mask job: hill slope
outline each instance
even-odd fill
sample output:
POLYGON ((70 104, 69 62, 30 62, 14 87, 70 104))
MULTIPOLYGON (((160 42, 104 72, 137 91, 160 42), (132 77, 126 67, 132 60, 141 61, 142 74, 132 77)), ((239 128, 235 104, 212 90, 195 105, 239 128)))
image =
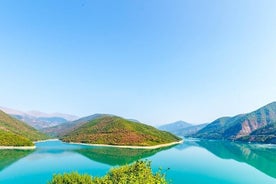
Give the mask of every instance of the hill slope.
MULTIPOLYGON (((211 123, 194 135, 194 137, 209 139, 217 139, 240 140, 249 140, 249 138, 245 139, 241 138, 253 135, 253 132, 259 129, 269 125, 276 121, 276 102, 267 105, 253 112, 245 114, 238 115, 233 117, 228 117, 220 118, 211 123)), ((269 127, 275 130, 276 127, 271 126, 273 127, 269 127)), ((269 134, 263 134, 266 136, 269 134)))
POLYGON ((267 143, 271 143, 276 144, 276 122, 273 122, 252 132, 250 135, 242 137, 237 140, 241 141, 252 142, 267 143))
POLYGON ((27 146, 32 145, 32 141, 40 140, 48 138, 47 137, 47 136, 39 132, 33 128, 22 122, 18 120, 13 118, 2 111, 0 111, 0 145, 17 146, 27 146))
POLYGON ((74 142, 96 144, 120 145, 135 146, 150 146, 180 141, 181 139, 167 132, 158 130, 151 126, 131 121, 115 116, 107 116, 94 119, 82 125, 76 129, 63 136, 62 140, 66 142, 74 142))
POLYGON ((68 122, 55 126, 42 129, 41 131, 51 136, 56 137, 62 137, 64 135, 86 123, 97 118, 102 117, 108 116, 112 116, 113 115, 103 114, 95 114, 90 116, 84 117, 74 121, 68 122))

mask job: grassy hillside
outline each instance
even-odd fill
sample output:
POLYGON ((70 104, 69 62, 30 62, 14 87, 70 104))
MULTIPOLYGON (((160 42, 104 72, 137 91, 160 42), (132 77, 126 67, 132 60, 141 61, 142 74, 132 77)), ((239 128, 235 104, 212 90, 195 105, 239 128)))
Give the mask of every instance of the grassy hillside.
POLYGON ((33 145, 32 141, 29 140, 29 139, 19 135, 12 133, 12 132, 0 129, 0 146, 31 146, 33 145))
POLYGON ((1 111, 0 112, 0 145, 19 146, 27 146, 32 145, 32 141, 40 140, 48 138, 47 137, 47 136, 39 132, 33 128, 22 122, 16 119, 15 119, 1 111))
MULTIPOLYGON (((220 118, 209 124, 204 128, 197 132, 194 136, 195 137, 209 139, 217 139, 240 140, 249 140, 253 132, 257 130, 266 126, 274 128, 269 126, 276 121, 276 102, 272 103, 267 105, 257 110, 250 113, 238 115, 233 117, 220 118)), ((264 137, 268 136, 269 132, 263 132, 264 137)))
POLYGON ((62 137, 62 140, 66 142, 75 142, 84 143, 99 144, 118 145, 141 146, 150 146, 173 142, 181 140, 181 139, 168 132, 157 130, 156 128, 144 124, 131 121, 119 117, 113 116, 108 116, 106 117, 101 117, 93 120, 86 123, 62 137))
POLYGON ((73 130, 90 121, 100 117, 110 116, 112 115, 104 114, 95 114, 93 115, 81 118, 77 120, 71 122, 67 122, 59 125, 47 128, 41 129, 42 132, 50 136, 55 137, 61 137, 65 135, 73 130))

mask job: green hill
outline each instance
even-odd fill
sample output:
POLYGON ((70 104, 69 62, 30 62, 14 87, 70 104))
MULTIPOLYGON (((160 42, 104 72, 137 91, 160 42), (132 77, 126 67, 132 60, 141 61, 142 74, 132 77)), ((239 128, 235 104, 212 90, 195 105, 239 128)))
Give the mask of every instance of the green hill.
POLYGON ((106 117, 101 117, 91 120, 65 135, 61 139, 66 142, 75 142, 82 143, 99 144, 118 145, 137 146, 151 146, 179 141, 182 140, 181 139, 170 133, 163 131, 158 130, 151 126, 136 122, 128 120, 115 116, 104 116, 106 117))
POLYGON ((55 126, 41 129, 42 132, 50 136, 55 137, 61 137, 65 135, 73 130, 90 121, 96 119, 100 117, 111 116, 113 115, 103 114, 95 114, 93 115, 81 118, 77 120, 68 122, 55 126))
POLYGON ((28 146, 33 145, 32 141, 42 140, 47 138, 47 136, 43 134, 26 124, 14 118, 13 118, 2 111, 0 111, 0 145, 3 146, 28 146))
POLYGON ((274 126, 274 122, 276 122, 276 102, 273 102, 257 110, 250 113, 237 115, 238 116, 220 118, 209 124, 205 127, 197 132, 193 137, 208 139, 223 139, 232 140, 249 141, 262 142, 271 143, 276 142, 274 137, 270 135, 275 135, 276 130, 276 126, 274 126), (271 137, 268 140, 267 137, 271 137))

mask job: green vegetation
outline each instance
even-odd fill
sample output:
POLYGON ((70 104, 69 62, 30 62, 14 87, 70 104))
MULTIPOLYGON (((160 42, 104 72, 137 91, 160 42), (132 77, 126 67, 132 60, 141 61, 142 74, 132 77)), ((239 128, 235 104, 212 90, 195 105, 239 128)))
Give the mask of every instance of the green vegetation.
POLYGON ((158 130, 151 126, 140 123, 135 122, 128 120, 115 116, 110 116, 106 117, 101 117, 88 122, 79 127, 62 137, 61 139, 66 142, 75 142, 82 143, 99 144, 118 145, 139 146, 150 146, 180 141, 181 139, 174 135, 170 133, 163 131, 158 130))
POLYGON ((75 129, 88 122, 101 117, 111 116, 112 115, 104 114, 95 114, 93 115, 81 118, 77 120, 70 122, 65 123, 55 126, 41 129, 41 131, 50 136, 55 137, 61 137, 65 135, 75 129))
POLYGON ((0 112, 0 146, 29 146, 33 145, 32 141, 40 140, 45 139, 48 137, 33 128, 22 122, 8 115, 1 111, 0 112))
POLYGON ((19 135, 15 134, 11 132, 2 130, 0 128, 0 145, 3 146, 33 146, 34 144, 28 139, 19 135))
POLYGON ((53 179, 47 184, 136 184, 144 183, 147 184, 164 184, 168 183, 166 180, 165 175, 160 170, 156 173, 154 174, 151 169, 151 165, 149 161, 138 161, 131 165, 127 165, 116 168, 111 169, 105 176, 101 177, 93 177, 86 174, 81 175, 75 172, 61 175, 61 174, 54 175, 53 179))

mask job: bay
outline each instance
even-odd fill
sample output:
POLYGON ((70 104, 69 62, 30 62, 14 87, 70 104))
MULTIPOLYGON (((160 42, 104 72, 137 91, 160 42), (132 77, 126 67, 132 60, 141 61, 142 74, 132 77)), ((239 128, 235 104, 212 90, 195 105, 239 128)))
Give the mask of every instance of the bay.
POLYGON ((276 147, 273 145, 245 144, 225 141, 208 141, 192 139, 186 139, 184 143, 176 146, 166 148, 151 150, 101 147, 65 144, 60 141, 51 141, 36 143, 37 149, 33 151, 13 150, 0 150, 0 184, 46 184, 51 178, 53 174, 76 171, 80 173, 87 173, 94 176, 102 176, 106 174, 110 168, 121 165, 128 164, 140 159, 146 159, 151 161, 153 170, 156 171, 161 167, 166 174, 168 179, 177 184, 184 183, 224 183, 228 184, 241 183, 257 183, 268 184, 276 183, 276 147))

